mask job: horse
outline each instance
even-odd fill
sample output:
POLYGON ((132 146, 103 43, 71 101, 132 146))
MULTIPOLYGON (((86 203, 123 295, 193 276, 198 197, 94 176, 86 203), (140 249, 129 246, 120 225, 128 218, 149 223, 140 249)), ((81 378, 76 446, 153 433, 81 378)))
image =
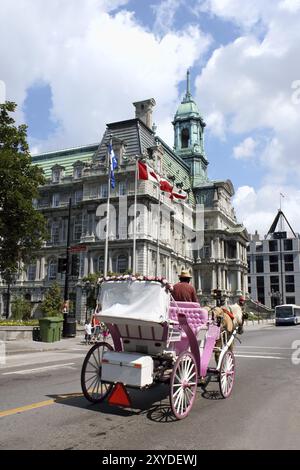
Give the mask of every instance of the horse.
MULTIPOLYGON (((220 324, 221 328, 221 333, 226 330, 227 334, 228 341, 231 335, 236 328, 239 335, 243 333, 243 325, 245 317, 242 308, 238 303, 229 306, 215 307, 211 309, 212 314, 212 318, 220 324)), ((221 348, 222 344, 221 337, 216 343, 216 348, 221 348)), ((215 357, 216 363, 218 363, 220 352, 216 350, 215 357)), ((231 351, 233 348, 233 342, 230 347, 231 351)))

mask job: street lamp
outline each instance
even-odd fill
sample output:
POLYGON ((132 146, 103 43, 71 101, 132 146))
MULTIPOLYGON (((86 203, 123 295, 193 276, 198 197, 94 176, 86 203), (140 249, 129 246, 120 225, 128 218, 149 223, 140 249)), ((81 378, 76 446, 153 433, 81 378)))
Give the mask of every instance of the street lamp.
POLYGON ((8 320, 9 317, 10 309, 11 287, 11 286, 16 283, 16 282, 18 278, 18 273, 12 273, 8 276, 7 280, 7 284, 6 303, 5 316, 8 320))
POLYGON ((89 294, 91 290, 91 282, 89 280, 85 280, 83 286, 83 290, 86 296, 86 300, 85 317, 85 318, 87 322, 88 308, 87 302, 89 294))

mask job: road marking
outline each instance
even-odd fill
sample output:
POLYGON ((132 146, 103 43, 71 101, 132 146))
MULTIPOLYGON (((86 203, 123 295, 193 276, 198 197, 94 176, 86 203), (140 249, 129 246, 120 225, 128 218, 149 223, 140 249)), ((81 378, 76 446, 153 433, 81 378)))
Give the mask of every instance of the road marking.
POLYGON ((41 372, 49 370, 54 370, 60 368, 67 367, 74 368, 69 366, 72 366, 76 364, 74 363, 66 363, 64 364, 59 364, 30 369, 16 371, 3 373, 2 375, 9 375, 18 374, 24 375, 30 373, 41 372))
MULTIPOLYGON (((258 354, 262 354, 262 352, 260 351, 241 351, 242 354, 248 354, 253 355, 254 353, 258 354)), ((280 353, 273 352, 273 351, 269 353, 267 352, 264 354, 268 354, 268 358, 270 354, 280 356, 282 355, 281 351, 280 353)))
POLYGON ((278 347, 272 347, 256 346, 237 346, 237 349, 251 349, 249 348, 258 349, 267 349, 284 350, 292 350, 292 348, 278 347))
POLYGON ((61 403, 71 398, 75 398, 83 396, 83 394, 81 393, 71 393, 73 394, 59 395, 57 398, 44 401, 35 403, 12 409, 1 411, 0 412, 0 417, 10 416, 12 415, 21 413, 32 410, 51 405, 55 403, 61 403))
POLYGON ((249 355, 239 354, 235 354, 235 357, 248 358, 268 359, 276 359, 280 360, 284 359, 288 359, 289 358, 283 357, 270 356, 254 355, 249 355))
POLYGON ((55 402, 52 398, 51 400, 44 401, 42 402, 36 403, 13 409, 2 411, 0 413, 0 417, 2 417, 12 415, 30 410, 35 409, 53 404, 55 402))

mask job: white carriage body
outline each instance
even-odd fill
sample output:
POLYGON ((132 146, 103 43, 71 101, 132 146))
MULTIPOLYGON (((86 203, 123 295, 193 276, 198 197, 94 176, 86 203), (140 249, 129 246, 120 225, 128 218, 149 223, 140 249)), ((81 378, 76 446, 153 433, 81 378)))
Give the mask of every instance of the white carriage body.
POLYGON ((101 317, 102 321, 106 323, 123 324, 131 324, 140 325, 144 323, 161 324, 168 321, 168 314, 170 299, 170 295, 165 288, 160 282, 138 281, 109 281, 102 284, 99 300, 102 306, 101 317))

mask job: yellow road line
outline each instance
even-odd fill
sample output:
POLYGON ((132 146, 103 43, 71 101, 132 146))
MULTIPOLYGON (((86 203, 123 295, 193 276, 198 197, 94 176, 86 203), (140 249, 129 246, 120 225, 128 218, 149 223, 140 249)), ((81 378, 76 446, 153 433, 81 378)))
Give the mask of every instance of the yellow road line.
POLYGON ((71 398, 75 398, 83 395, 79 393, 73 393, 75 394, 71 394, 61 395, 57 397, 57 398, 44 401, 35 403, 12 409, 1 411, 0 412, 0 417, 3 417, 12 415, 39 408, 51 405, 55 403, 59 403, 71 398))

